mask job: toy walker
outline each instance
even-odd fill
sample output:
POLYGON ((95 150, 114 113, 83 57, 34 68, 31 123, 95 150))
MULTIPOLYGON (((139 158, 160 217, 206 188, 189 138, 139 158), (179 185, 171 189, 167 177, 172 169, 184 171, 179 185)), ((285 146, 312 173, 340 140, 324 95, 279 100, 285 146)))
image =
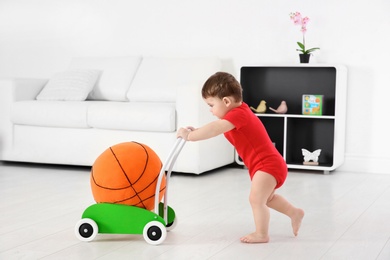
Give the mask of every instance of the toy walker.
POLYGON ((173 209, 167 205, 168 199, 168 186, 171 173, 175 162, 185 143, 185 139, 178 138, 161 169, 156 186, 154 208, 152 211, 139 207, 120 204, 108 203, 98 203, 90 206, 83 212, 82 217, 77 223, 75 227, 75 233, 77 238, 82 241, 92 241, 98 233, 111 234, 142 234, 146 242, 152 245, 157 245, 162 243, 166 238, 167 232, 173 229, 177 223, 176 215, 173 209), (164 173, 166 176, 166 186, 165 193, 162 203, 159 199, 160 189, 164 173))

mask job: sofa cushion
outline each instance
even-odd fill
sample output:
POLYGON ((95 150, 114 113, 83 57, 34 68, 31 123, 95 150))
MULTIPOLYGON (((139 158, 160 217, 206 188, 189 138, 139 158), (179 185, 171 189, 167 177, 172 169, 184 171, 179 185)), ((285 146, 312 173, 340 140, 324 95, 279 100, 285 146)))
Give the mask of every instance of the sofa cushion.
POLYGON ((14 124, 38 126, 49 127, 81 128, 88 128, 86 117, 87 115, 88 102, 82 101, 84 102, 70 101, 66 102, 60 101, 38 101, 19 101, 13 103, 11 113, 11 120, 14 124))
POLYGON ((221 64, 219 59, 215 58, 170 58, 144 57, 127 94, 127 100, 141 102, 174 102, 176 98, 176 89, 187 84, 199 84, 201 87, 208 77, 221 69, 221 64))
POLYGON ((58 73, 51 78, 41 91, 36 98, 38 100, 47 100, 70 101, 82 101, 86 99, 89 93, 93 88, 99 76, 101 71, 97 70, 77 69, 72 69, 58 73))
POLYGON ((88 111, 88 125, 94 128, 121 130, 141 131, 158 132, 172 132, 176 130, 176 121, 175 104, 171 103, 156 103, 126 102, 91 102, 88 111))
POLYGON ((141 57, 126 56, 128 57, 115 57, 111 58, 97 57, 83 57, 73 58, 70 65, 70 68, 75 69, 95 69, 102 70, 102 74, 95 85, 95 86, 88 96, 88 99, 95 100, 127 101, 126 94, 130 85, 139 66, 141 59, 141 57))

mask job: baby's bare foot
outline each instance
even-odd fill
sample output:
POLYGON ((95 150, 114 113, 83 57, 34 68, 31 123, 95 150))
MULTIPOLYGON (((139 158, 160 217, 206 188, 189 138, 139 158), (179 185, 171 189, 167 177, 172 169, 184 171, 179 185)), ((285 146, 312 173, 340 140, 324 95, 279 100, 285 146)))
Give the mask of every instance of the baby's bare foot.
POLYGON ((299 229, 301 225, 302 220, 304 216, 304 212, 303 210, 298 208, 299 209, 296 209, 294 214, 291 218, 291 221, 294 235, 297 236, 298 234, 299 229))
POLYGON ((269 242, 269 238, 268 235, 266 236, 256 233, 252 233, 240 238, 241 242, 246 243, 265 243, 269 242))

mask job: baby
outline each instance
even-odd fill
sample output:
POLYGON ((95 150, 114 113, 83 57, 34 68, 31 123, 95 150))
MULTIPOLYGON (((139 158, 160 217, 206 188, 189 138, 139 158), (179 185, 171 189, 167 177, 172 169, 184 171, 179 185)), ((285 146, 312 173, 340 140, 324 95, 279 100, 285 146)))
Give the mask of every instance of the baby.
POLYGON ((241 238, 241 242, 248 243, 266 243, 270 240, 268 231, 270 216, 269 208, 276 210, 288 216, 291 220, 293 233, 297 236, 304 214, 303 210, 295 207, 291 204, 283 197, 274 193, 276 189, 282 186, 287 176, 287 166, 283 158, 272 143, 265 128, 259 119, 242 100, 242 88, 238 81, 230 74, 223 72, 217 72, 206 81, 202 89, 202 97, 209 106, 212 114, 219 119, 196 129, 192 126, 178 129, 177 136, 189 141, 196 141, 203 140, 224 134, 228 141, 233 145, 245 164, 248 168, 251 181, 251 189, 249 199, 252 209, 256 231, 241 238))

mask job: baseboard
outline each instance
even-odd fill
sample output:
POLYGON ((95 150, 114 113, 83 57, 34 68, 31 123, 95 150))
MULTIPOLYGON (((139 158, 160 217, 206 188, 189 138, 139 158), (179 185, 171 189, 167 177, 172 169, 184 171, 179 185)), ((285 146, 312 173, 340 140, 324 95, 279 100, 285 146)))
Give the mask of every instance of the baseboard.
POLYGON ((390 168, 389 170, 390 162, 390 158, 386 157, 374 156, 361 155, 355 154, 346 154, 344 163, 336 170, 343 171, 354 172, 375 173, 386 174, 390 174, 390 168))

